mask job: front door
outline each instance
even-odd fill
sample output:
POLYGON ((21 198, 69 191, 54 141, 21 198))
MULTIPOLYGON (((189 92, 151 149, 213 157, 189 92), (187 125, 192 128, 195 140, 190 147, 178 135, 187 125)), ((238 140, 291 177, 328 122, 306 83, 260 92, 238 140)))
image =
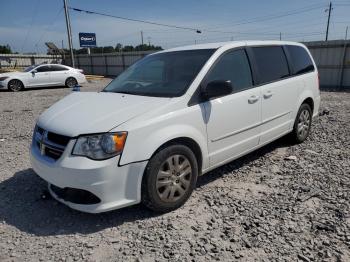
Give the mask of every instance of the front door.
POLYGON ((210 166, 215 166, 228 161, 241 155, 257 146, 259 142, 259 137, 261 117, 261 94, 260 87, 253 88, 252 74, 245 49, 236 49, 226 53, 215 63, 205 79, 204 84, 216 80, 231 81, 233 88, 233 93, 223 97, 213 99, 204 103, 207 125, 208 146, 210 162, 210 166))
POLYGON ((37 87, 50 85, 50 72, 51 70, 49 66, 47 65, 43 65, 36 68, 36 72, 31 72, 28 80, 29 84, 29 86, 37 87))

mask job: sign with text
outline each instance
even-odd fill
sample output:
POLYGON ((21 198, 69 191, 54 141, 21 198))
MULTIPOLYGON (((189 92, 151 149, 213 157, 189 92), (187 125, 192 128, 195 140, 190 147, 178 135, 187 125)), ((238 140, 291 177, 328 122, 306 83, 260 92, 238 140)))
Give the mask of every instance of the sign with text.
POLYGON ((79 37, 80 47, 96 47, 96 34, 94 33, 79 33, 79 37))

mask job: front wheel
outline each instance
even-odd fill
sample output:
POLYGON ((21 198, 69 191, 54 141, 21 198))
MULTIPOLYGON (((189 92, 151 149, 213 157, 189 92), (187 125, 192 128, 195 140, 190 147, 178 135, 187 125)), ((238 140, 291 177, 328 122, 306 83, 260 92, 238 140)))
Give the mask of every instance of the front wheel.
POLYGON ((183 145, 173 145, 161 150, 152 157, 146 168, 142 184, 142 203, 151 210, 158 212, 168 212, 176 209, 183 205, 187 201, 195 187, 198 175, 198 166, 196 158, 193 152, 187 147, 183 145))
POLYGON ((24 86, 22 82, 20 80, 14 79, 12 80, 8 83, 8 88, 10 91, 17 92, 23 90, 24 86))
POLYGON ((72 88, 76 86, 77 85, 77 81, 74 77, 71 77, 67 78, 67 79, 65 83, 65 86, 69 88, 72 88))
POLYGON ((293 142, 298 143, 302 143, 307 138, 309 134, 311 129, 312 117, 312 112, 311 107, 307 104, 302 104, 297 114, 291 135, 293 142))

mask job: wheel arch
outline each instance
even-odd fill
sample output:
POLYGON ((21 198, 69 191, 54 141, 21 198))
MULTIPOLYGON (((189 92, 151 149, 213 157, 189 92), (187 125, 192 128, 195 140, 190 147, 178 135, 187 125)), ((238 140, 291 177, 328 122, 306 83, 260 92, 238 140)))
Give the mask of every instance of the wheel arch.
POLYGON ((198 143, 193 139, 189 137, 181 136, 183 137, 180 137, 174 138, 164 143, 158 147, 152 155, 151 158, 157 153, 163 149, 169 146, 174 145, 182 145, 186 146, 193 152, 195 156, 197 161, 199 174, 201 174, 203 162, 203 155, 202 150, 198 143))
POLYGON ((310 97, 306 97, 308 98, 305 98, 302 102, 299 107, 303 104, 308 104, 310 107, 313 115, 314 109, 314 100, 310 97))

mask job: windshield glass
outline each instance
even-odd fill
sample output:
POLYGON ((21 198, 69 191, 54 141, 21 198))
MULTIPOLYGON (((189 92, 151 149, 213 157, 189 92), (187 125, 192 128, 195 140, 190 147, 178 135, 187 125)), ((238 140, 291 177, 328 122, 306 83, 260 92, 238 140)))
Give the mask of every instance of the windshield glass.
POLYGON ((33 69, 39 65, 33 65, 31 66, 30 66, 24 69, 23 72, 28 72, 32 70, 33 69))
POLYGON ((198 73, 210 56, 214 53, 215 49, 199 49, 197 50, 191 50, 168 52, 151 55, 144 58, 130 67, 110 83, 103 91, 108 92, 124 93, 128 94, 149 96, 168 97, 174 97, 183 95, 198 73))

